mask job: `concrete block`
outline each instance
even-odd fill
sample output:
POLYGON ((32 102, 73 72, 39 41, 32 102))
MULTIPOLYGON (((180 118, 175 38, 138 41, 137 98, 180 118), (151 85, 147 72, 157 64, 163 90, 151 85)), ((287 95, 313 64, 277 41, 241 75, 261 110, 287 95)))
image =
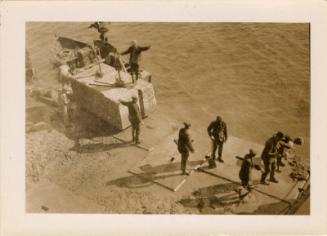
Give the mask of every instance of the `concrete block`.
POLYGON ((131 125, 128 119, 128 111, 127 107, 120 104, 119 101, 121 99, 126 101, 130 100, 133 95, 139 96, 139 105, 143 118, 148 115, 156 104, 156 100, 152 83, 142 80, 138 80, 135 84, 130 83, 132 82, 130 75, 124 72, 120 72, 120 77, 126 85, 126 87, 115 87, 114 84, 119 73, 112 67, 105 64, 101 64, 101 69, 104 75, 102 78, 95 77, 95 74, 99 67, 95 66, 77 73, 72 80, 72 88, 75 97, 80 106, 119 129, 122 130, 131 125))

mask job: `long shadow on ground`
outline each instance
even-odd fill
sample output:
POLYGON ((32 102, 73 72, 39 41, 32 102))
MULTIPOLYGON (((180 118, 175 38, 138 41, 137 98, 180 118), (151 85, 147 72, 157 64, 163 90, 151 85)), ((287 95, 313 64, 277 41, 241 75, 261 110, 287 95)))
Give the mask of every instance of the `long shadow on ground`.
POLYGON ((112 150, 118 148, 122 148, 131 146, 131 143, 127 142, 125 143, 115 142, 117 143, 112 143, 106 144, 102 143, 88 144, 82 145, 78 147, 74 147, 70 149, 73 150, 74 150, 79 153, 91 153, 102 152, 112 150))
MULTIPOLYGON (((176 162, 176 163, 165 164, 152 167, 151 165, 141 166, 140 169, 144 172, 137 175, 128 176, 106 182, 106 186, 109 186, 114 185, 119 187, 134 188, 140 188, 148 186, 154 184, 155 181, 181 175, 180 173, 176 173, 176 171, 180 170, 180 163, 176 162)), ((189 167, 193 167, 201 163, 203 161, 191 161, 187 163, 189 167)))
POLYGON ((225 184, 220 184, 203 188, 201 188, 197 191, 193 192, 191 197, 188 197, 181 200, 178 202, 185 207, 193 208, 197 208, 200 212, 206 214, 210 214, 215 213, 214 211, 215 209, 222 210, 217 213, 224 213, 224 208, 232 205, 240 203, 239 195, 236 190, 239 186, 238 184, 230 183, 223 183, 225 184))
MULTIPOLYGON (((149 164, 144 165, 139 167, 139 168, 144 174, 153 175, 171 172, 175 172, 179 170, 180 170, 181 164, 180 162, 169 162, 171 163, 154 166, 153 166, 149 164)), ((187 162, 188 168, 192 168, 202 163, 203 161, 201 160, 197 160, 199 161, 189 161, 187 162)))

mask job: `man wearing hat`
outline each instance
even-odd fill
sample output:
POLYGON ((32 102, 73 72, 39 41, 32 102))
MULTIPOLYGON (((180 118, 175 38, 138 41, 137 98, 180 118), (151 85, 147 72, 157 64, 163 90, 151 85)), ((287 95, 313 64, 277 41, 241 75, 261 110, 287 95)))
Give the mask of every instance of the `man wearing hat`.
POLYGON ((299 145, 299 146, 303 144, 303 138, 299 137, 299 138, 292 139, 290 136, 286 135, 284 135, 284 137, 279 141, 278 150, 278 154, 276 164, 277 167, 276 172, 281 172, 280 169, 280 167, 284 167, 285 165, 282 161, 283 157, 286 161, 288 154, 288 150, 293 149, 296 147, 293 145, 299 145))
POLYGON ((278 132, 275 134, 270 138, 266 141, 265 146, 263 150, 261 156, 262 161, 263 159, 264 167, 264 171, 262 174, 260 183, 263 184, 268 185, 270 184, 265 181, 269 173, 270 175, 270 182, 277 183, 278 183, 278 180, 274 177, 276 166, 276 159, 278 155, 279 142, 283 139, 284 135, 282 132, 278 132))
POLYGON ((131 124, 132 128, 132 141, 136 143, 136 144, 140 144, 139 136, 140 134, 140 123, 142 122, 142 118, 141 113, 139 107, 137 103, 138 101, 138 99, 136 95, 133 95, 132 97, 132 101, 124 101, 120 99, 119 102, 124 105, 128 107, 129 115, 129 120, 131 124))
POLYGON ((256 154, 251 148, 248 153, 244 156, 239 174, 239 177, 241 181, 242 186, 247 189, 250 190, 249 182, 251 178, 251 168, 253 167, 253 163, 252 158, 255 157, 256 154))
POLYGON ((139 68, 139 64, 138 64, 140 56, 142 51, 146 51, 146 50, 150 49, 150 46, 142 47, 137 45, 137 41, 136 40, 132 40, 131 42, 131 46, 125 51, 121 53, 121 55, 130 54, 129 62, 132 78, 134 83, 134 74, 136 78, 136 80, 138 80, 139 68))
POLYGON ((217 116, 216 120, 210 123, 210 124, 207 129, 207 131, 209 136, 212 141, 212 147, 211 158, 214 159, 215 159, 215 154, 218 147, 218 161, 220 162, 224 162, 222 159, 223 144, 227 141, 228 136, 227 135, 227 128, 226 124, 222 119, 220 116, 217 116))
POLYGON ((187 175, 190 174, 186 171, 187 161, 189 156, 189 152, 194 152, 194 149, 191 142, 190 136, 188 131, 191 125, 188 123, 184 122, 184 127, 179 130, 179 136, 177 146, 178 144, 178 150, 181 155, 181 167, 182 173, 183 175, 187 175))

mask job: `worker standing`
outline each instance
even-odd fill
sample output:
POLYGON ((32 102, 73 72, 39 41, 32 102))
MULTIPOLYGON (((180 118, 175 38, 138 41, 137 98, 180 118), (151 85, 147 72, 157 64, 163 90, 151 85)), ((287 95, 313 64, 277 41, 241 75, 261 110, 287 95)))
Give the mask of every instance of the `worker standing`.
POLYGON ((73 92, 71 85, 71 81, 73 77, 73 76, 72 72, 70 68, 67 64, 64 64, 59 67, 59 80, 60 84, 59 93, 59 97, 58 95, 59 100, 60 108, 62 108, 62 114, 64 123, 66 128, 72 127, 71 126, 71 120, 72 122, 70 111, 71 111, 73 92))
POLYGON ((135 142, 135 144, 140 144, 140 138, 139 140, 140 130, 140 125, 142 121, 141 113, 139 107, 137 103, 138 101, 138 99, 136 95, 135 95, 133 96, 132 97, 132 101, 127 101, 119 100, 120 103, 126 106, 127 106, 129 113, 129 120, 131 124, 132 128, 132 142, 135 142))
POLYGON ((194 152, 194 148, 193 148, 191 139, 190 138, 189 131, 188 131, 191 126, 189 123, 184 122, 184 127, 179 130, 178 146, 178 150, 181 155, 181 167, 182 175, 188 175, 189 173, 186 169, 187 165, 187 161, 189 156, 189 152, 194 152))
POLYGON ((136 40, 132 40, 131 42, 131 46, 125 51, 121 53, 121 55, 130 54, 129 62, 130 70, 132 77, 133 83, 134 81, 134 74, 137 81, 138 80, 139 70, 139 60, 141 53, 142 52, 147 50, 150 49, 150 46, 142 47, 137 45, 137 41, 136 40))
POLYGON ((218 147, 218 161, 220 162, 224 162, 222 159, 223 144, 226 142, 228 137, 227 132, 227 126, 220 116, 217 116, 216 120, 210 123, 210 124, 207 129, 207 131, 209 136, 212 141, 212 148, 211 157, 214 161, 215 157, 215 154, 218 147))
POLYGON ((253 157, 255 157, 256 153, 251 149, 250 149, 248 154, 245 155, 242 162, 241 168, 239 173, 239 177, 241 181, 242 186, 247 189, 250 190, 250 186, 249 183, 251 179, 251 170, 253 166, 253 157))
POLYGON ((262 152, 261 157, 262 160, 264 164, 264 171, 262 174, 260 183, 265 185, 269 185, 270 184, 265 181, 269 173, 270 175, 270 182, 277 183, 278 183, 278 180, 274 177, 276 166, 276 160, 278 153, 280 139, 281 141, 284 136, 282 132, 278 132, 275 134, 270 138, 266 141, 265 146, 262 152))

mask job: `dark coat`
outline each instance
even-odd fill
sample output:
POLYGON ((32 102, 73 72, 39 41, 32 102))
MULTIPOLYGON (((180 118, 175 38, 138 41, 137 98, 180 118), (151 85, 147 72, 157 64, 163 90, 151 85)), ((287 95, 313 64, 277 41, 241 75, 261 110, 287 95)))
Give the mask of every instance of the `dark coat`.
POLYGON ((139 59, 142 51, 145 51, 149 49, 150 47, 151 46, 146 47, 134 46, 130 46, 127 50, 121 53, 122 55, 129 54, 130 54, 129 62, 130 66, 132 64, 138 64, 139 59))
POLYGON ((139 107, 137 103, 132 101, 130 102, 121 101, 122 104, 128 107, 129 113, 129 121, 133 124, 139 124, 142 120, 142 119, 139 107))
POLYGON ((227 133, 227 126, 225 122, 224 121, 220 122, 216 121, 212 121, 214 122, 211 122, 207 129, 208 133, 209 136, 213 136, 217 142, 224 142, 226 141, 228 136, 227 133))
POLYGON ((194 151, 193 146, 192 146, 190 137, 186 128, 182 128, 179 130, 178 147, 178 151, 181 153, 189 153, 189 151, 193 152, 194 151))
POLYGON ((278 143, 275 137, 276 136, 273 136, 266 141, 265 146, 262 152, 261 157, 262 160, 271 160, 269 159, 273 158, 277 157, 278 145, 278 143))
POLYGON ((253 165, 251 159, 249 158, 248 157, 249 154, 247 154, 244 158, 242 162, 241 168, 239 174, 240 179, 246 181, 248 181, 250 178, 251 169, 253 165))

